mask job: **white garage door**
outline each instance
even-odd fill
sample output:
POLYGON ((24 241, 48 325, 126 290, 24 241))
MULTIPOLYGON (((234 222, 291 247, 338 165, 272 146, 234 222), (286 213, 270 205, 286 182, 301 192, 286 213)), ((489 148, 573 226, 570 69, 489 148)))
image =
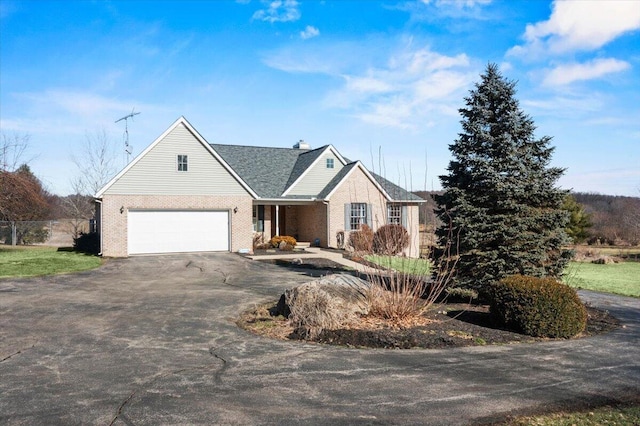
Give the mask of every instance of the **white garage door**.
POLYGON ((227 211, 135 211, 128 211, 128 254, 174 253, 185 252, 229 251, 229 215, 227 211))

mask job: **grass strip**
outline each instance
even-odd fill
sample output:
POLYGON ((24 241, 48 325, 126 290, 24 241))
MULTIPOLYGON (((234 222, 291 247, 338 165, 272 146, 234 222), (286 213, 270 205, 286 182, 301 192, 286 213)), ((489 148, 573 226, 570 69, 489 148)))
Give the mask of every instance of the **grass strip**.
POLYGON ((431 263, 426 259, 421 259, 393 256, 368 255, 364 258, 370 262, 374 263, 385 268, 394 270, 400 272, 417 275, 427 275, 430 273, 431 263))
POLYGON ((23 277, 29 277, 47 275, 70 273, 93 269, 101 265, 102 261, 99 257, 72 252, 60 251, 53 247, 0 247, 0 278, 23 277))
POLYGON ((634 262, 626 262, 611 264, 596 264, 585 262, 571 262, 565 272, 564 282, 570 286, 583 289, 617 294, 635 297, 640 297, 640 263, 634 262))

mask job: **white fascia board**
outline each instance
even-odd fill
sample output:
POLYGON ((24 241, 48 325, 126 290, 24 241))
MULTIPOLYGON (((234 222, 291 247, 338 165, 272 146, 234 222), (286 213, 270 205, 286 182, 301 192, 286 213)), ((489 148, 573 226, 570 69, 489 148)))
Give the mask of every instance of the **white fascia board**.
POLYGON ((331 151, 342 164, 343 166, 347 164, 344 158, 340 154, 332 145, 328 145, 321 153, 312 164, 308 167, 306 169, 282 194, 283 197, 288 195, 288 194, 299 182, 303 180, 305 176, 309 173, 312 168, 320 162, 322 157, 327 151, 331 151))
POLYGON ((132 168, 132 167, 180 124, 184 125, 194 136, 223 166, 254 198, 258 198, 257 194, 247 185, 219 155, 193 127, 186 119, 184 116, 181 116, 166 130, 135 158, 101 189, 95 194, 94 198, 100 199, 105 192, 119 179, 132 168))
POLYGON ((306 168, 300 176, 281 194, 283 197, 287 196, 290 191, 297 185, 320 160, 322 156, 325 154, 330 147, 331 146, 327 146, 318 156, 310 166, 306 168))
POLYGON ((333 145, 329 145, 328 147, 340 161, 344 166, 345 164, 346 166, 347 162, 337 150, 333 145))
POLYGON ((329 200, 337 189, 341 186, 346 179, 354 172, 354 170, 358 169, 362 170, 365 175, 384 196, 388 201, 393 201, 391 197, 377 181, 369 172, 363 164, 358 160, 356 162, 356 166, 352 168, 334 188, 325 198, 325 200, 329 200))
POLYGON ((314 197, 313 198, 303 199, 297 199, 275 198, 260 198, 253 200, 253 205, 308 205, 320 201, 314 197))

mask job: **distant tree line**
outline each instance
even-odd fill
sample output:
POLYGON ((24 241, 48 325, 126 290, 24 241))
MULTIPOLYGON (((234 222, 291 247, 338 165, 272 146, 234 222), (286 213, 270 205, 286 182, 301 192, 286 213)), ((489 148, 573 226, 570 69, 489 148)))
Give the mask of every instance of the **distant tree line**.
MULTIPOLYGON (((575 243, 594 245, 640 245, 640 197, 617 196, 589 193, 573 192, 568 195, 563 206, 571 215, 571 222, 567 231, 575 243)), ((427 201, 420 206, 420 222, 430 233, 437 225, 437 221, 433 196, 443 193, 440 191, 418 191, 414 193, 427 201)))
POLYGON ((581 204, 589 217, 592 225, 587 231, 588 235, 585 241, 589 244, 622 245, 640 245, 640 197, 616 196, 579 192, 572 194, 577 203, 581 204))

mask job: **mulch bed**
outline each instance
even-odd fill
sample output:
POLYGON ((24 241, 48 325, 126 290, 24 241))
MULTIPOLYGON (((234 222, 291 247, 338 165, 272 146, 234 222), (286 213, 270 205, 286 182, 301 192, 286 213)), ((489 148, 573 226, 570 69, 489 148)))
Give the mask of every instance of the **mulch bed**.
MULTIPOLYGON (((422 348, 444 348, 470 346, 497 345, 554 340, 530 337, 504 329, 494 322, 487 305, 463 303, 442 303, 433 306, 431 310, 425 314, 425 324, 400 328, 377 324, 373 325, 364 317, 361 324, 356 324, 348 329, 332 330, 324 330, 314 341, 320 343, 354 347, 399 349, 422 348)), ((300 338, 295 331, 288 325, 288 321, 282 316, 275 316, 275 302, 244 313, 237 324, 255 333, 280 338, 296 340, 300 338)), ((343 266, 323 258, 304 258, 292 260, 271 259, 267 261, 284 267, 308 271, 310 275, 327 274, 345 272, 343 266)), ((588 317, 587 328, 579 337, 585 337, 611 331, 621 326, 620 322, 607 312, 587 305, 588 317)))

